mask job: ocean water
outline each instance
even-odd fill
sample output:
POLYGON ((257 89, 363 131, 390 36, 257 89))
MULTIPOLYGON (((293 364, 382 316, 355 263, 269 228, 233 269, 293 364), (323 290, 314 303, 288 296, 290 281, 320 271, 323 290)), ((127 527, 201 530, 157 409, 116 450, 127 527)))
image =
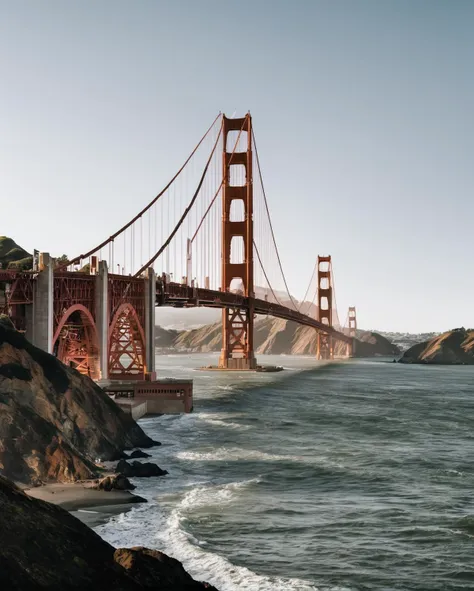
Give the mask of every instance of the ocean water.
POLYGON ((164 444, 152 450, 153 460, 171 473, 164 478, 136 479, 137 492, 149 501, 95 529, 102 536, 116 546, 144 545, 157 548, 179 559, 195 578, 208 581, 223 591, 238 590, 376 590, 439 591, 474 590, 474 367, 437 367, 407 366, 379 361, 358 361, 322 366, 309 357, 259 357, 262 362, 284 365, 287 371, 275 374, 199 373, 192 368, 215 362, 215 355, 158 357, 160 375, 194 377, 195 413, 188 415, 147 418, 140 422, 147 433, 164 444))

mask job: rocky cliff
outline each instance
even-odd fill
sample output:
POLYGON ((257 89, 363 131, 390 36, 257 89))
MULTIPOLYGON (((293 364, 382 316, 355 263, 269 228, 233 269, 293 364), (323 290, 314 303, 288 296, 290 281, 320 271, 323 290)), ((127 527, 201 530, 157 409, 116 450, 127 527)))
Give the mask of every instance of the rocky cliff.
MULTIPOLYGON (((316 351, 316 345, 315 332, 313 328, 300 325, 290 321, 268 317, 258 319, 255 325, 254 341, 256 354, 315 355, 316 351)), ((160 328, 160 337, 156 341, 158 348, 161 342, 166 342, 166 347, 172 347, 179 351, 196 352, 220 352, 222 335, 220 322, 189 331, 165 331, 160 328), (167 332, 166 339, 163 332, 167 332)), ((356 356, 361 357, 384 356, 398 356, 401 351, 378 333, 358 331, 358 342, 356 348, 356 356)), ((341 347, 337 347, 336 352, 342 355, 344 352, 341 347)))
POLYGON ((406 351, 399 362, 403 363, 426 364, 455 365, 469 365, 474 364, 474 330, 467 330, 463 328, 459 328, 444 333, 424 342, 415 345, 406 351))
POLYGON ((213 587, 193 580, 178 561, 160 552, 142 548, 116 549, 104 541, 90 529, 60 507, 28 497, 11 482, 0 476, 0 588, 10 591, 18 591, 47 589, 53 591, 76 589, 107 589, 125 591, 137 591, 141 589, 159 589, 163 591, 197 591, 205 589, 217 591, 213 587))
POLYGON ((48 480, 69 481, 93 477, 96 471, 94 461, 97 457, 106 460, 119 459, 124 449, 135 447, 150 447, 154 443, 130 417, 126 414, 89 378, 64 365, 54 357, 35 347, 16 331, 6 317, 0 317, 0 473, 18 482, 31 483, 48 480))

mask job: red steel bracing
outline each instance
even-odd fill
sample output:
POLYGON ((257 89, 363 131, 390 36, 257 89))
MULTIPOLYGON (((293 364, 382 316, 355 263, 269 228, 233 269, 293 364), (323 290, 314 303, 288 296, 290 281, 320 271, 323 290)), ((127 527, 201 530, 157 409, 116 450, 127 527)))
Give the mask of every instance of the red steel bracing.
POLYGON ((33 293, 34 275, 30 272, 23 272, 4 270, 0 272, 0 281, 5 282, 5 298, 4 305, 0 308, 0 312, 9 316, 16 329, 22 332, 26 331, 26 306, 32 304, 33 300, 33 293))
POLYGON ((53 294, 53 309, 54 317, 53 332, 56 333, 58 326, 71 307, 77 304, 81 305, 88 310, 91 317, 95 322, 95 277, 85 273, 59 272, 54 271, 53 294))
POLYGON ((53 350, 56 356, 65 364, 94 379, 99 379, 100 375, 99 366, 99 353, 97 333, 95 324, 91 314, 84 306, 79 304, 71 307, 60 321, 54 339, 53 350))
MULTIPOLYGON (((317 313, 319 322, 329 327, 333 326, 332 320, 333 300, 333 295, 331 265, 331 256, 318 256, 318 308, 317 313)), ((317 359, 333 359, 334 355, 332 337, 331 333, 324 331, 318 331, 317 342, 317 351, 316 353, 317 359)))
POLYGON ((254 293, 253 258, 253 190, 252 167, 252 130, 251 117, 248 113, 244 118, 232 119, 223 116, 223 152, 222 156, 224 184, 222 190, 222 292, 230 292, 232 288, 231 283, 235 280, 239 280, 243 288, 243 293, 248 299, 248 307, 224 309, 222 313, 223 331, 223 343, 218 367, 233 369, 255 369, 256 363, 253 348, 253 335, 254 313, 253 299, 254 293), (247 131, 247 149, 243 152, 230 152, 226 149, 229 131, 247 131), (239 237, 243 239, 244 259, 233 263, 231 259, 232 240, 239 237), (236 187, 232 183, 231 166, 243 166, 245 171, 245 184, 236 187), (231 221, 230 214, 233 200, 243 201, 244 215, 243 221, 231 221))
POLYGON ((53 284, 53 350, 57 357, 65 364, 94 379, 99 379, 98 352, 98 342, 95 323, 95 278, 85 273, 55 272, 53 284))
POLYGON ((145 340, 143 328, 145 321, 145 282, 143 278, 134 278, 117 275, 109 275, 108 282, 109 324, 109 375, 110 379, 132 378, 143 379, 145 371, 145 340))
POLYGON ((143 330, 139 322, 136 312, 132 306, 124 303, 118 310, 110 328, 109 347, 109 377, 112 379, 144 379, 145 369, 145 342, 143 330))

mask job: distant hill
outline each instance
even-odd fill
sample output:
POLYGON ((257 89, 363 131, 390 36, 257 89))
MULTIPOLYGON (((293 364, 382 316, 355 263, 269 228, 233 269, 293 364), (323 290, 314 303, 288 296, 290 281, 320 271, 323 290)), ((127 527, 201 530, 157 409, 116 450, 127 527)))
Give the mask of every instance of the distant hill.
MULTIPOLYGON (((290 321, 268 317, 264 317, 257 320, 254 333, 255 353, 260 354, 315 355, 316 351, 316 341, 314 329, 290 321)), ((195 329, 184 331, 169 331, 159 327, 155 346, 185 352, 219 352, 222 344, 222 332, 221 323, 218 322, 195 329)), ((358 342, 356 348, 356 356, 361 357, 386 356, 398 356, 401 351, 378 333, 358 331, 358 342)), ((343 355, 345 351, 345 346, 336 345, 336 354, 343 355)))
POLYGON ((474 330, 470 329, 459 328, 444 333, 424 342, 415 345, 406 351, 403 356, 399 361, 400 363, 415 364, 461 365, 474 365, 474 330))
POLYGON ((374 331, 383 336, 398 347, 401 351, 405 351, 414 345, 431 339, 440 334, 439 332, 417 333, 390 332, 376 330, 374 331))
POLYGON ((10 268, 19 268, 23 270, 30 269, 32 268, 32 255, 19 246, 13 239, 5 236, 0 236, 0 260, 1 268, 5 269, 10 268))

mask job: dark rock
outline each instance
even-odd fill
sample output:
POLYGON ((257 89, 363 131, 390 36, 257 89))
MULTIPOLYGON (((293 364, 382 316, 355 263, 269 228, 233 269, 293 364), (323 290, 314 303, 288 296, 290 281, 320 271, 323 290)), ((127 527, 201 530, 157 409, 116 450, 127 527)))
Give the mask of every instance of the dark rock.
POLYGON ((137 487, 131 483, 125 475, 121 474, 116 474, 114 475, 109 475, 105 477, 98 481, 94 488, 98 490, 110 491, 113 490, 133 490, 137 487))
POLYGON ((130 459, 143 458, 148 458, 152 456, 141 450, 135 450, 130 454, 128 458, 130 459))
POLYGON ((145 589, 158 589, 162 591, 196 591, 213 588, 193 580, 184 570, 179 562, 159 552, 143 549, 127 549, 117 550, 76 518, 58 506, 28 497, 11 482, 0 476, 0 589, 7 591, 39 591, 45 589, 53 591, 66 591, 72 589, 97 590, 137 591, 145 589))
POLYGON ((167 470, 162 470, 157 464, 151 463, 141 463, 137 461, 130 463, 124 460, 119 460, 114 472, 123 474, 128 477, 145 477, 162 476, 168 474, 167 470))
POLYGON ((217 591, 217 589, 206 583, 199 583, 192 579, 189 574, 185 571, 181 563, 177 560, 168 556, 157 550, 152 550, 142 547, 135 547, 131 548, 116 549, 114 556, 115 561, 123 567, 131 576, 145 588, 152 588, 159 580, 160 588, 187 591, 192 591, 202 589, 207 589, 211 591, 217 591))

